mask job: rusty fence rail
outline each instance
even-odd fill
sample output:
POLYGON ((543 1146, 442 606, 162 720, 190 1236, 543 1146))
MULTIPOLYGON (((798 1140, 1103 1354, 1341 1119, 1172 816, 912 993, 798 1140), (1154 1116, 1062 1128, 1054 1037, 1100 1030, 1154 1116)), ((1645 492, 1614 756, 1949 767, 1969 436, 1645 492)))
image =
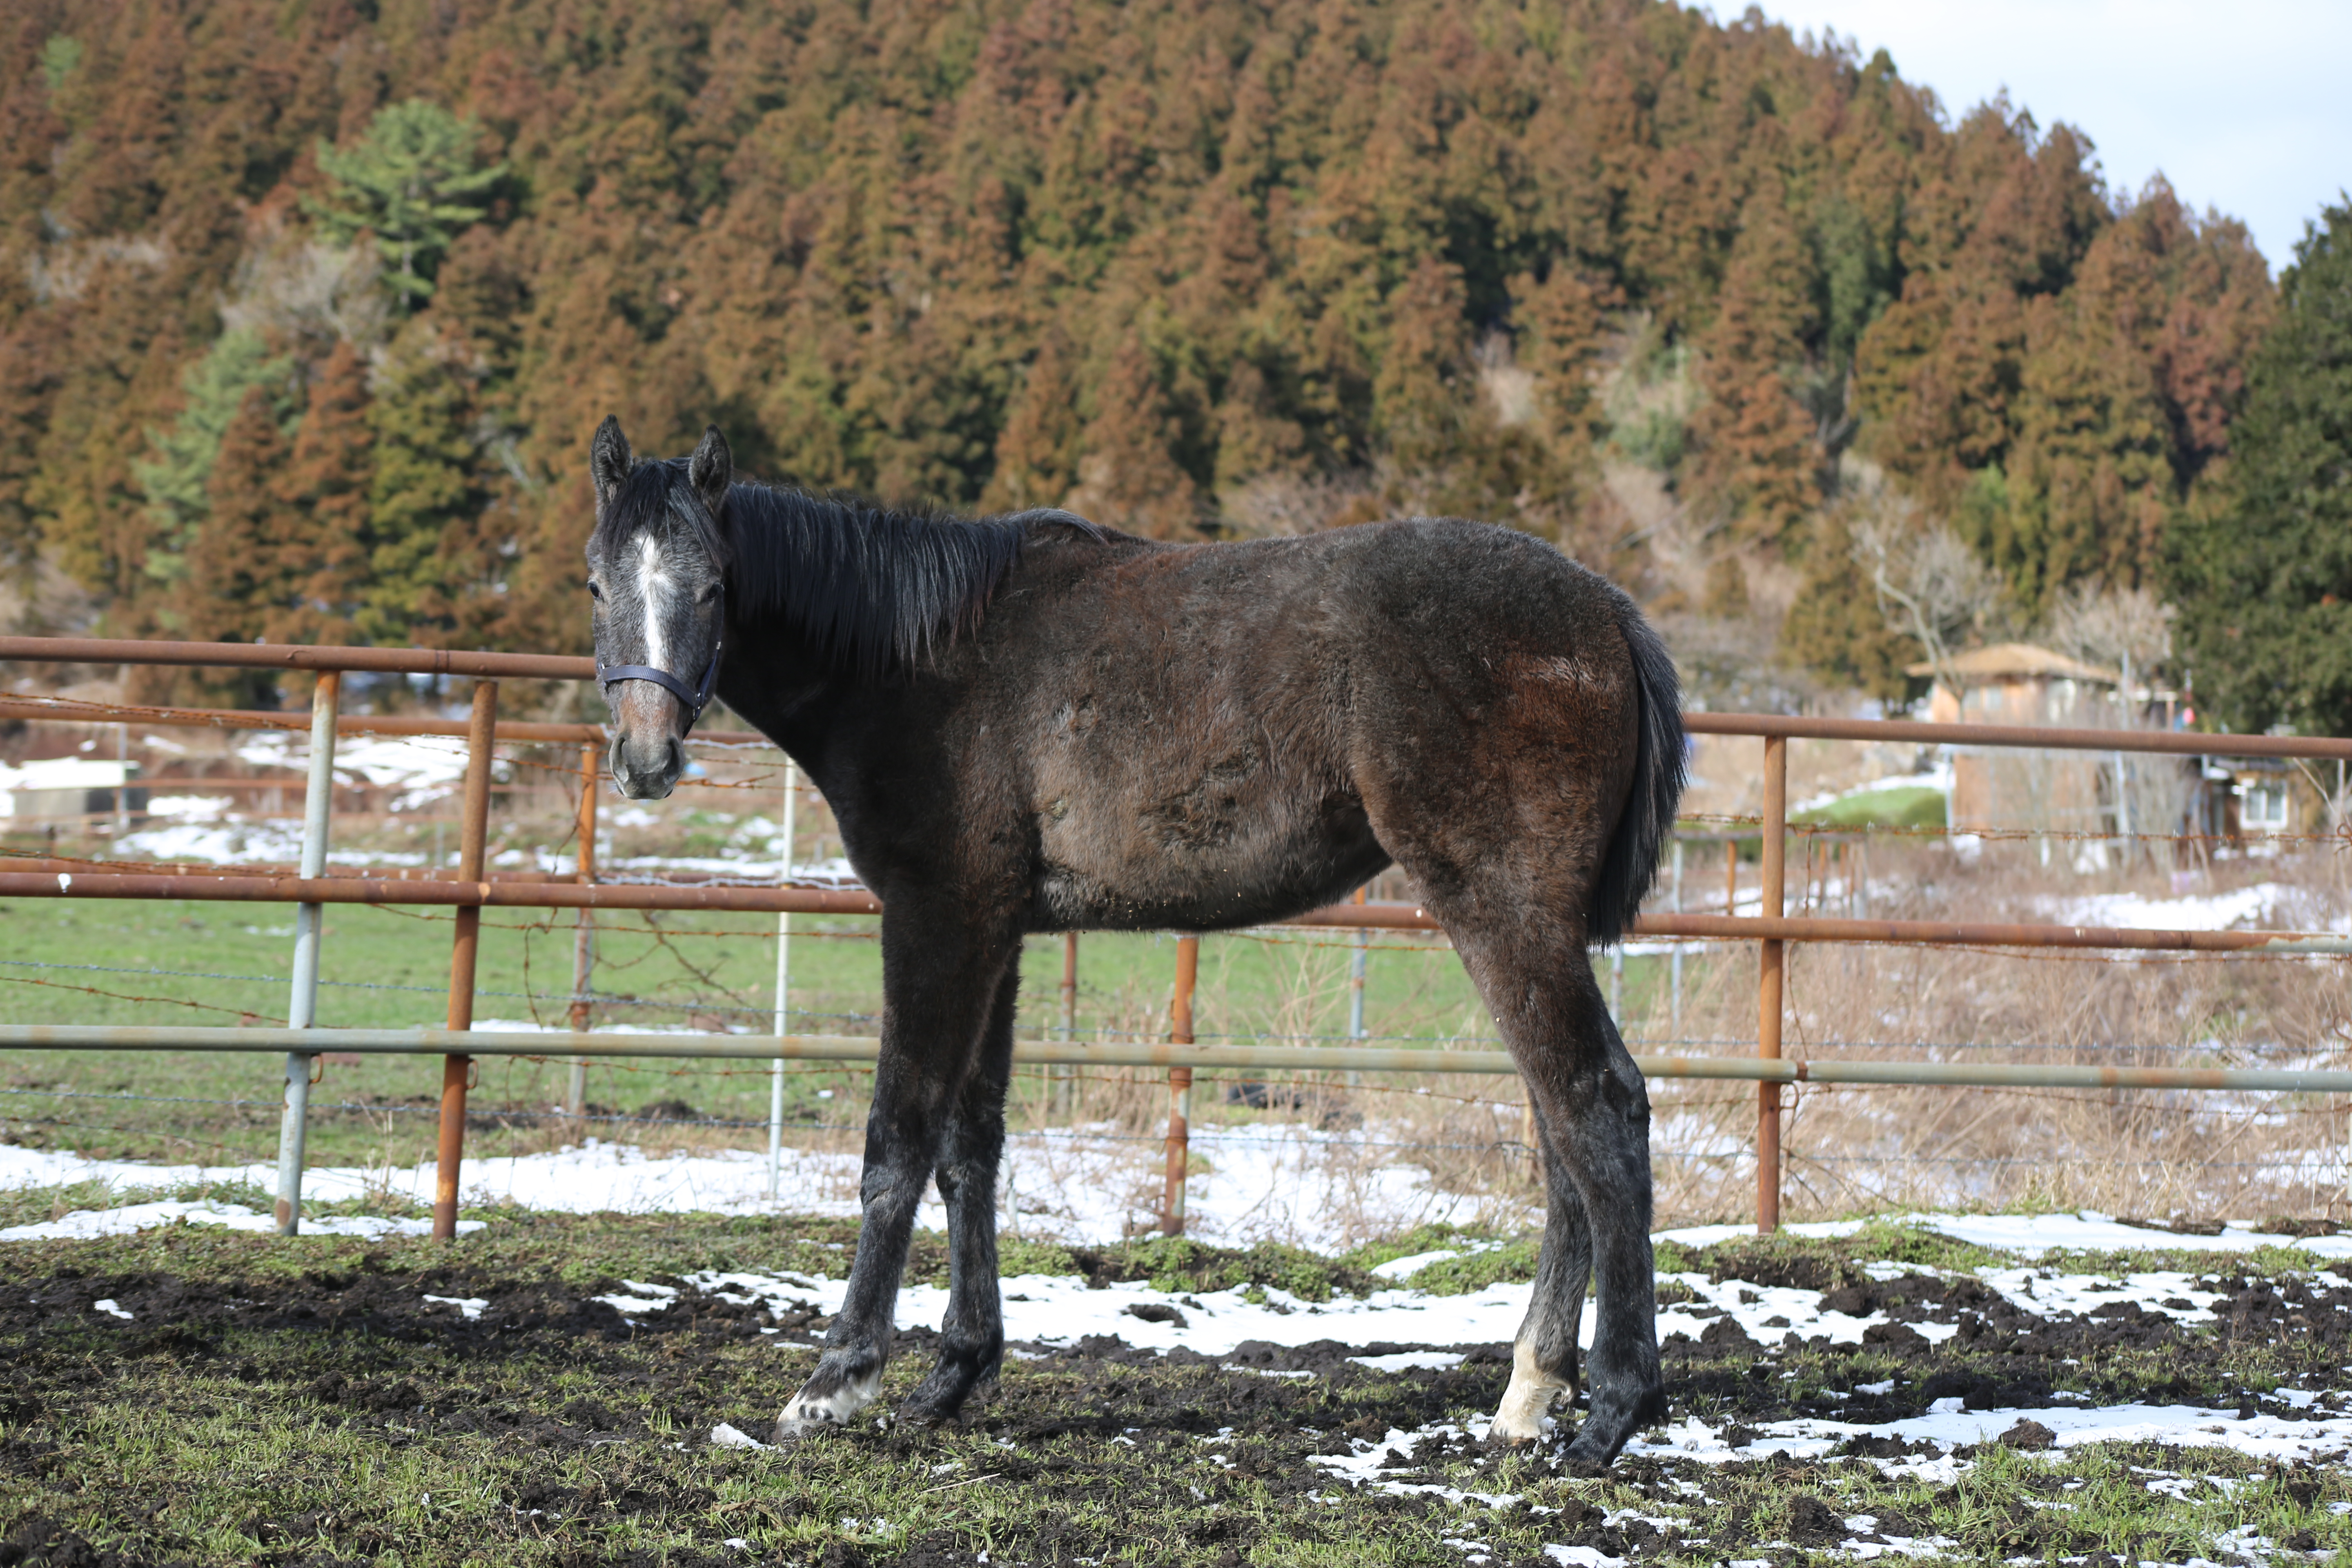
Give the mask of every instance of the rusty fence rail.
MULTIPOLYGON (((287 1029, 0 1025, 0 1048, 284 1051, 288 1074, 279 1160, 278 1227, 299 1230, 305 1103, 312 1060, 325 1050, 444 1057, 434 1234, 454 1236, 462 1163, 465 1106, 474 1057, 548 1054, 547 1035, 474 1034, 471 1026, 480 912, 485 908, 599 909, 879 915, 880 901, 862 889, 598 881, 593 858, 601 726, 498 721, 500 679, 593 679, 593 661, 579 658, 410 649, 0 637, 0 660, 58 664, 201 666, 317 672, 310 715, 113 705, 16 696, 0 697, 0 717, 311 731, 302 859, 299 875, 217 874, 184 868, 126 871, 47 858, 0 873, 0 896, 277 902, 297 904, 297 959, 287 1029), (325 876, 334 740, 341 732, 464 737, 467 743, 460 860, 455 876, 325 876), (446 1029, 311 1029, 318 970, 317 910, 329 903, 441 905, 457 909, 446 1029), (484 863, 493 747, 499 741, 579 745, 579 859, 573 875, 488 873, 484 863), (340 676, 350 671, 474 678, 467 720, 357 716, 340 712, 340 676)), ((1759 915, 1644 914, 1635 935, 1759 943, 1758 1050, 1754 1058, 1637 1056, 1646 1076, 1756 1082, 1759 1230, 1779 1225, 1783 1086, 1797 1083, 2352 1093, 2352 1071, 1801 1059, 1782 1055, 1786 945, 1792 942, 2349 956, 2352 938, 2327 932, 2168 931, 1984 922, 1792 918, 1786 913, 1787 742, 1802 739, 2352 762, 2352 741, 1689 712, 1690 732, 1761 738, 1764 811, 1751 837, 1761 840, 1759 915)), ((1171 1090, 1162 1225, 1181 1231, 1192 1075, 1200 1069, 1509 1074, 1507 1052, 1295 1045, 1201 1046, 1193 1042, 1192 994, 1199 936, 1180 936, 1168 1041, 1079 1042, 1071 1021, 1076 942, 1066 938, 1062 1039, 1017 1043, 1018 1063, 1164 1068, 1171 1090)), ((871 1061, 879 1043, 861 1036, 587 1034, 584 1007, 575 1006, 561 1054, 585 1059, 631 1057, 871 1061)), ((1360 901, 1311 911, 1286 923, 1357 931, 1443 931, 1422 907, 1360 901)), ((706 734, 703 743, 759 745, 755 733, 706 734)))
MULTIPOLYGON (((693 1035, 605 1032, 577 1040, 557 1034, 504 1031, 489 1034, 432 1028, 299 1028, 114 1026, 0 1025, 0 1049, 324 1053, 330 1051, 368 1055, 575 1056, 599 1059, 784 1060, 872 1064, 880 1042, 869 1036, 693 1035)), ((2352 1068, 2209 1068, 2083 1065, 1698 1057, 1638 1054, 1633 1058, 1646 1077, 1760 1082, 1957 1087, 2185 1089, 2260 1092, 2352 1093, 2352 1068)), ((1173 1073, 1265 1070, 1511 1075, 1517 1070, 1507 1051, 1488 1049, 1276 1045, 1202 1046, 1182 1041, 1071 1041, 1016 1040, 1013 1058, 1017 1065, 1162 1068, 1173 1073)))

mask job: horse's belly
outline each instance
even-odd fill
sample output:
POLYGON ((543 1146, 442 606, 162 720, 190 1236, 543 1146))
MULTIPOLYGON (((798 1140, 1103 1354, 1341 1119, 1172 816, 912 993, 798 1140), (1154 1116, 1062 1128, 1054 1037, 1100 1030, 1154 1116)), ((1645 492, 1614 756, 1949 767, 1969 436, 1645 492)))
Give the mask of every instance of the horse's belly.
POLYGON ((1040 855, 1034 901, 1036 924, 1055 928, 1210 930, 1283 918, 1340 898, 1388 864, 1358 800, 1347 794, 1244 809, 1243 803, 1185 792, 1135 811, 1041 814, 1040 855))

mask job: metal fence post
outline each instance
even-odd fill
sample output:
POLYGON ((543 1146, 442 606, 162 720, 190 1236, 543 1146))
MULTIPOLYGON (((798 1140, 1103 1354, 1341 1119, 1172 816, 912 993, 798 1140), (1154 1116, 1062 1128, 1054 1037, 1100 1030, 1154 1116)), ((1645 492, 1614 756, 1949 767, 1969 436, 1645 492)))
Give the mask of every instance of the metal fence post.
MULTIPOLYGON (((1189 1110, 1192 1072, 1191 1067, 1172 1067, 1169 1073, 1170 1103, 1163 1195, 1162 1231, 1169 1236, 1181 1235, 1184 1229, 1186 1171, 1189 1156, 1189 1110)), ((1181 1046, 1193 1045, 1193 995, 1197 976, 1199 936, 1186 933, 1179 938, 1175 983, 1171 1010, 1171 1043, 1181 1046)))
MULTIPOLYGON (((1765 740, 1765 771, 1759 896, 1763 918, 1779 919, 1784 914, 1787 770, 1787 741, 1775 735, 1765 740)), ((1759 1084, 1757 1226, 1759 1234, 1770 1234, 1778 1227, 1780 1193, 1781 1089, 1778 1082, 1759 1084)), ((1785 944, 1776 938, 1759 942, 1759 1057, 1777 1059, 1781 1054, 1785 944)))
MULTIPOLYGON (((1681 1041, 1684 955, 1684 943, 1676 942, 1672 949, 1670 959, 1670 1036, 1677 1044, 1681 1041)), ((1682 889, 1685 853, 1685 842, 1678 837, 1673 840, 1671 894, 1671 910, 1677 914, 1683 912, 1682 889)))
MULTIPOLYGON (((480 884, 484 871, 498 692, 496 680, 478 679, 471 705, 458 881, 480 884)), ((473 1060, 469 1055, 446 1055, 438 1131, 436 1198, 433 1215, 433 1237, 443 1241, 455 1238, 460 1184, 467 1096, 473 1060)), ((447 1028, 452 1031, 470 1030, 479 938, 480 904, 461 905, 457 911, 447 1006, 447 1028)))
MULTIPOLYGON (((600 745, 583 742, 581 749, 580 788, 576 825, 576 881, 584 887, 595 881, 595 844, 600 745)), ((594 956, 594 921, 593 910, 583 906, 578 912, 575 933, 572 999, 568 1018, 573 1032, 588 1033, 593 1022, 591 999, 594 956)), ((584 1118, 587 1057, 574 1055, 569 1067, 566 1110, 572 1118, 584 1118)))
MULTIPOLYGON (((1060 1011, 1060 1037, 1065 1043, 1075 1041, 1078 966, 1078 931, 1064 932, 1063 972, 1059 991, 1060 1011)), ((1049 1096, 1049 1106, 1065 1110, 1075 1108, 1076 1068, 1073 1063, 1052 1064, 1048 1069, 1053 1091, 1049 1096)))
MULTIPOLYGON (((325 868, 333 778, 332 770, 341 674, 331 670, 319 676, 313 692, 312 720, 299 874, 304 879, 320 879, 325 868)), ((307 1106, 314 1053, 290 1052, 286 1055, 275 1216, 277 1233, 284 1237, 299 1234, 307 1128, 307 1106)), ((288 1028, 314 1027, 323 906, 315 902, 297 905, 288 1028)))
MULTIPOLYGON (((780 1192, 786 1061, 782 1052, 782 1040, 788 1033, 789 942, 792 919, 790 911, 779 911, 773 1017, 774 1031, 779 1040, 779 1053, 772 1067, 767 1201, 778 1202, 780 1192)), ((795 763, 789 758, 785 761, 780 882, 787 887, 792 883, 796 827, 797 780, 795 763)))
MULTIPOLYGON (((1351 1040, 1366 1037, 1365 1018, 1365 1004, 1370 934, 1369 930, 1360 929, 1354 933, 1350 969, 1349 1019, 1348 1033, 1351 1040)), ((1357 889, 1353 901, 1360 905, 1368 902, 1369 885, 1357 889)))

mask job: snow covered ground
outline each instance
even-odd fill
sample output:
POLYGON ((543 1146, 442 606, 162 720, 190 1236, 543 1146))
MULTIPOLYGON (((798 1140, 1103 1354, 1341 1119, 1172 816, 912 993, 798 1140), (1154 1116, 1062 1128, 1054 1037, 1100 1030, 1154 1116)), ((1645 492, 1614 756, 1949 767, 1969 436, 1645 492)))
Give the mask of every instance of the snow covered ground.
MULTIPOLYGON (((1190 1292, 1045 1274, 1012 1275, 1002 1282, 1009 1356, 1045 1358, 1099 1336, 1142 1351, 1194 1352, 1276 1377, 1313 1380, 1342 1363, 1403 1376, 1499 1357, 1528 1310, 1531 1286, 1509 1281, 1447 1296, 1416 1283, 1423 1270, 1459 1256, 1451 1248, 1385 1263, 1370 1295, 1312 1301, 1270 1287, 1190 1292)), ((1770 1458, 1820 1459, 1856 1436, 1903 1440, 1904 1450, 1867 1461, 1884 1471, 1944 1482, 1974 1464, 1965 1446, 1995 1441, 2026 1420, 2048 1431, 2056 1448, 2117 1440, 2231 1449, 2263 1459, 2340 1463, 2352 1457, 2352 1400, 2332 1390, 2280 1388, 2263 1408, 2144 1403, 2101 1405, 2062 1392, 2042 1405, 1969 1409, 1959 1397, 1913 1403, 1906 1412, 1811 1415, 1748 1425, 1682 1414, 1637 1438, 1628 1453, 1709 1463, 1770 1458)), ((2239 1281, 2158 1267, 2087 1273, 2067 1256, 2078 1252, 2241 1252, 2265 1246, 2298 1246, 2320 1264, 2308 1280, 2314 1293, 2352 1292, 2352 1236, 2298 1239, 2235 1225, 2212 1237, 2189 1237, 2084 1213, 2051 1215, 1915 1214, 1901 1220, 2004 1256, 1972 1277, 2035 1327, 2125 1310, 2189 1325, 2212 1323, 2239 1281)), ((468 1193, 560 1210, 764 1209, 765 1158, 748 1154, 649 1159, 635 1149, 599 1143, 570 1151, 469 1164, 468 1193)), ((1908 1305, 1696 1272, 1663 1274, 1658 1334, 1711 1342, 1735 1330, 1768 1358, 1787 1338, 1859 1346, 1877 1329, 1940 1343, 1964 1330, 1960 1310, 1940 1300, 1908 1305)), ((1308 1177, 1316 1131, 1276 1127, 1223 1140, 1208 1151, 1218 1166, 1193 1189, 1194 1233, 1211 1241, 1244 1242, 1266 1225, 1312 1232, 1315 1213, 1340 1199, 1308 1177)), ((1130 1206, 1118 1189, 1130 1166, 1119 1147, 1069 1134, 1017 1141, 1005 1197, 1008 1228, 1098 1241, 1117 1236, 1130 1206)), ((839 1311, 846 1290, 841 1269, 689 1273, 671 1282, 633 1280, 598 1299, 639 1324, 670 1311, 689 1293, 770 1308, 780 1324, 839 1311)), ((206 1177, 268 1181, 268 1172, 138 1166, 0 1145, 0 1186, 92 1180, 150 1188, 206 1177)), ((268 1216, 222 1202, 147 1202, 0 1231, 0 1241, 105 1236, 174 1221, 260 1230, 268 1216)), ((1338 1486, 1426 1491, 1427 1485, 1396 1478, 1385 1456, 1433 1436, 1485 1436, 1482 1418, 1360 1438, 1312 1460, 1338 1486)), ((846 1214, 854 1206, 854 1158, 795 1152, 786 1169, 784 1210, 846 1214)), ((1465 1200, 1433 1191, 1420 1172, 1388 1166, 1346 1200, 1408 1215, 1439 1216, 1465 1200)), ((948 1302, 940 1287, 915 1283, 900 1292, 896 1317, 904 1328, 939 1325, 948 1302)), ((383 1173, 312 1171, 307 1190, 320 1199, 358 1195, 383 1173)), ((413 1235, 416 1222, 343 1217, 310 1222, 314 1234, 413 1235)), ((1656 1239, 1695 1249, 1748 1234, 1727 1225, 1663 1231, 1656 1239)), ((1874 1282, 1943 1278, 1933 1267, 1882 1262, 1865 1267, 1874 1282)), ((816 1327, 763 1328, 779 1348, 809 1349, 816 1327)), ((1801 1237, 1853 1235, 1857 1221, 1789 1226, 1801 1237)), ((397 1174, 395 1189, 422 1197, 433 1184, 431 1167, 397 1174)), ((1888 1395, 1892 1382, 1834 1395, 1840 1402, 1888 1395)), ((710 1440, 740 1447, 754 1440, 724 1426, 710 1440)), ((450 1300, 469 1319, 496 1302, 450 1300)))
MULTIPOLYGON (((1419 1168, 1383 1158, 1390 1151, 1362 1148, 1354 1138, 1299 1125, 1196 1130, 1187 1205, 1189 1233, 1212 1244, 1241 1246, 1269 1239, 1337 1251, 1362 1234, 1406 1229, 1423 1221, 1525 1223, 1533 1216, 1478 1195, 1444 1191, 1419 1168)), ((781 1212, 844 1216, 856 1215, 860 1157, 856 1152, 785 1149, 780 1170, 780 1204, 767 1201, 768 1156, 747 1151, 649 1157, 639 1148, 593 1140, 558 1152, 467 1161, 462 1182, 468 1205, 512 1204, 560 1212, 781 1212)), ((1127 1234, 1158 1212, 1163 1155, 1158 1138, 1117 1138, 1103 1128, 1011 1134, 999 1194, 1001 1223, 1008 1234, 1074 1241, 1097 1241, 1127 1234)), ((88 1160, 71 1152, 0 1146, 0 1188, 101 1181, 120 1189, 245 1182, 275 1190, 275 1166, 194 1167, 88 1160)), ((429 1204, 437 1170, 430 1162, 406 1170, 320 1167, 304 1173, 305 1199, 322 1204, 385 1194, 429 1204)), ((941 1228, 946 1219, 934 1191, 918 1223, 941 1228)), ((124 1222, 94 1216, 80 1223, 110 1234, 124 1222)), ((170 1205, 154 1205, 152 1224, 171 1221, 170 1205)), ((189 1219, 201 1224, 214 1210, 190 1208, 189 1219)), ((41 1235, 79 1234, 43 1226, 41 1235)), ((15 1231, 0 1231, 0 1240, 26 1238, 15 1231)))

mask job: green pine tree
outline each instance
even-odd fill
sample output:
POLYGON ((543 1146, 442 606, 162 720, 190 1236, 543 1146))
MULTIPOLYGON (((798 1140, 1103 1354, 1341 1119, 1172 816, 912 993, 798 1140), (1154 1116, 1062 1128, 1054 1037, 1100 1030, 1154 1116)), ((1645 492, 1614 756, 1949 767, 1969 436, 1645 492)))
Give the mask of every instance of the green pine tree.
POLYGON ((271 354, 260 331, 248 328, 225 332, 204 356, 183 372, 184 408, 169 431, 147 431, 153 458, 132 462, 133 476, 145 492, 153 533, 145 560, 145 571, 157 583, 176 584, 186 574, 186 554, 209 509, 208 487, 224 437, 244 405, 248 390, 268 388, 272 415, 282 424, 295 409, 290 358, 271 354))
POLYGON ((394 344, 365 416, 375 444, 369 494, 369 561, 354 624, 360 642, 380 645, 436 640, 456 624, 471 565, 470 541, 488 502, 474 429, 474 390, 462 355, 442 341, 426 318, 416 318, 394 344))
POLYGON ((431 296, 436 266, 457 234, 485 215, 482 198, 505 176, 507 165, 476 166, 477 126, 425 100, 412 100, 379 110, 363 136, 347 152, 320 142, 316 152, 317 165, 336 184, 331 199, 306 198, 306 206, 335 242, 349 244, 362 229, 372 234, 387 265, 386 280, 412 307, 431 296))
MULTIPOLYGON (((289 446, 266 388, 250 387, 224 437, 208 483, 208 512, 188 548, 184 587, 163 607, 163 623, 196 640, 244 642, 265 637, 291 597, 293 588, 278 554, 283 540, 300 527, 300 514, 278 494, 278 483, 286 467, 289 446)), ((210 700, 242 706, 278 707, 278 675, 269 671, 205 671, 193 674, 192 687, 210 700)))
POLYGON ((2231 430, 2232 457, 2210 504, 2197 505, 2168 533, 2170 593, 2182 610, 2180 631, 2189 676, 2203 715, 2231 730, 2261 730, 2284 721, 2310 734, 2352 734, 2352 204, 2329 205, 2296 247, 2296 261, 2281 277, 2281 312, 2249 367, 2245 405, 2231 430))

